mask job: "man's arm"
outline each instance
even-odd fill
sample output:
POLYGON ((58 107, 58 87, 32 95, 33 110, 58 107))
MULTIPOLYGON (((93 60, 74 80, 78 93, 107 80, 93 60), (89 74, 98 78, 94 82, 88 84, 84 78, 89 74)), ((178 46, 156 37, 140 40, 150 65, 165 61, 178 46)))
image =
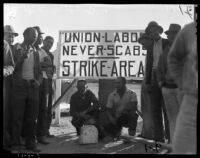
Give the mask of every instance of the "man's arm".
POLYGON ((5 77, 11 75, 13 73, 14 69, 14 65, 13 61, 14 62, 12 58, 11 60, 12 55, 11 57, 12 54, 11 49, 9 45, 5 40, 4 42, 4 65, 3 74, 5 77))
POLYGON ((182 82, 182 74, 184 62, 184 58, 185 58, 187 54, 186 50, 184 33, 184 29, 183 28, 178 34, 170 49, 167 59, 167 64, 170 75, 171 75, 178 86, 180 88, 181 88, 182 82))
POLYGON ((106 113, 108 117, 109 120, 107 121, 109 121, 113 124, 116 124, 116 120, 113 116, 114 112, 115 113, 113 101, 113 97, 112 92, 108 97, 107 103, 106 106, 106 113))
POLYGON ((82 114, 86 114, 100 107, 99 104, 98 100, 95 95, 92 91, 88 90, 88 93, 91 103, 94 104, 87 109, 82 112, 82 114))
POLYGON ((72 96, 70 100, 70 114, 72 117, 79 114, 78 113, 77 111, 76 113, 76 107, 75 98, 72 96))
POLYGON ((16 52, 14 54, 15 68, 16 70, 21 67, 21 66, 23 63, 25 58, 27 57, 28 51, 26 51, 21 47, 22 46, 18 43, 14 45, 14 48, 16 52))
POLYGON ((129 101, 127 105, 125 107, 123 111, 123 112, 136 111, 137 109, 138 100, 137 102, 137 96, 135 92, 131 91, 130 94, 129 101))
POLYGON ((168 49, 170 48, 166 47, 165 51, 161 54, 158 62, 157 71, 157 81, 160 87, 162 86, 165 80, 165 77, 167 65, 167 52, 170 50, 168 49))

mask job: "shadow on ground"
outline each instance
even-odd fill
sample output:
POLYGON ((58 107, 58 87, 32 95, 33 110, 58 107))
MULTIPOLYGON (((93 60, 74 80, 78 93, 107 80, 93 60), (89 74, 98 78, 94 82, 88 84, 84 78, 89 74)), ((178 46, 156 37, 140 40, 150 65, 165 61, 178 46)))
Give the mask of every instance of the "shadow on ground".
POLYGON ((77 138, 76 133, 73 132, 71 133, 57 136, 54 138, 49 138, 50 144, 48 145, 43 145, 39 144, 38 148, 42 149, 41 155, 42 154, 157 154, 157 153, 162 151, 162 148, 157 151, 152 148, 155 147, 155 144, 151 142, 141 141, 138 137, 134 137, 127 139, 130 141, 126 141, 125 142, 123 138, 116 141, 110 142, 100 142, 96 144, 80 145, 78 142, 78 136, 77 138))

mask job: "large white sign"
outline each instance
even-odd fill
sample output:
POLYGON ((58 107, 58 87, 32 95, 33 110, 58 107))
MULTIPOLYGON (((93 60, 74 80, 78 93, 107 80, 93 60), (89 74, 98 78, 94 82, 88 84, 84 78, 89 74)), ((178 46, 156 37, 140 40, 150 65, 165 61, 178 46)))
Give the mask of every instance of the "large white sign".
POLYGON ((94 78, 98 79, 107 78, 112 78, 116 77, 121 76, 132 79, 142 79, 144 75, 144 65, 145 61, 146 51, 138 42, 138 39, 144 31, 140 30, 96 30, 92 31, 90 30, 86 30, 82 31, 78 30, 79 31, 59 31, 59 49, 58 72, 58 78, 94 78))

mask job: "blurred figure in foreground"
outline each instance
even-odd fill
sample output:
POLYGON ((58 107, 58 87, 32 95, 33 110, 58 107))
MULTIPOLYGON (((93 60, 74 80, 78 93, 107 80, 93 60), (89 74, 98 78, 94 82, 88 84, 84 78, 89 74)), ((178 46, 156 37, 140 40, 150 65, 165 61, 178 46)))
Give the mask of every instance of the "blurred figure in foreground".
POLYGON ((197 138, 196 125, 198 101, 198 63, 197 40, 197 34, 196 36, 197 31, 196 26, 197 26, 196 22, 192 22, 184 27, 179 33, 172 46, 169 53, 168 60, 168 68, 171 75, 178 86, 183 96, 176 122, 175 130, 172 142, 172 146, 173 150, 172 153, 177 154, 196 154, 197 150, 197 138))

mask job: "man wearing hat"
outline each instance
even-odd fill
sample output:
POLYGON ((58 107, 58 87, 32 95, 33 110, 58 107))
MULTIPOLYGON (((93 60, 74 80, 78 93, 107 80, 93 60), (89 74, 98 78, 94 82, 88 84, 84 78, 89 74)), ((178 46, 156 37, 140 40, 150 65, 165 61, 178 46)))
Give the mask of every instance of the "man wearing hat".
POLYGON ((180 96, 178 88, 176 84, 170 75, 168 70, 167 67, 167 57, 171 46, 177 34, 181 29, 181 26, 178 24, 170 24, 169 29, 164 33, 166 34, 169 41, 169 43, 165 50, 160 56, 157 69, 157 78, 159 85, 162 90, 163 97, 167 114, 169 120, 170 130, 170 142, 171 144, 171 139, 173 136, 175 126, 176 118, 178 114, 178 111, 180 103, 180 96))
MULTIPOLYGON (((153 131, 154 129, 154 139, 158 141, 163 142, 165 141, 163 123, 162 110, 164 114, 165 128, 166 129, 168 129, 168 121, 166 116, 166 112, 163 108, 163 102, 161 89, 159 87, 157 80, 157 73, 156 75, 158 63, 160 55, 161 55, 168 44, 168 40, 163 38, 160 36, 163 32, 163 28, 156 22, 155 21, 151 21, 145 30, 145 32, 149 37, 153 39, 152 51, 147 58, 147 62, 146 64, 148 68, 146 74, 150 75, 147 77, 151 80, 150 81, 148 85, 150 100, 150 104, 153 116, 153 120, 154 126, 153 131)), ((166 135, 168 136, 167 132, 166 130, 166 135)))
POLYGON ((44 34, 41 30, 39 26, 35 26, 34 28, 36 29, 38 33, 38 37, 37 40, 34 45, 36 48, 39 54, 40 59, 40 63, 42 71, 42 78, 41 83, 39 89, 39 113, 37 123, 37 138, 38 142, 45 145, 49 144, 49 143, 46 139, 46 131, 47 117, 48 99, 49 95, 48 86, 48 77, 46 72, 49 70, 47 69, 52 67, 51 60, 47 53, 46 54, 45 50, 41 49, 40 46, 42 44, 43 40, 42 34, 44 34))
POLYGON ((152 39, 145 33, 143 33, 138 40, 138 41, 147 51, 147 56, 149 56, 145 58, 145 71, 144 78, 142 82, 141 89, 141 110, 143 118, 143 125, 141 134, 139 135, 138 136, 149 139, 154 139, 153 129, 153 120, 150 103, 150 99, 149 92, 150 90, 148 86, 150 83, 151 79, 149 78, 150 76, 151 75, 147 73, 149 68, 146 63, 147 63, 147 59, 152 53, 153 39, 152 39))
POLYGON ((26 130, 25 135, 25 143, 26 149, 36 152, 41 151, 37 147, 35 138, 36 124, 35 124, 37 117, 38 113, 39 97, 39 88, 41 72, 39 60, 39 55, 34 46, 33 45, 36 40, 38 35, 36 30, 32 27, 28 27, 23 33, 24 39, 23 43, 15 45, 16 52, 15 61, 15 69, 13 74, 13 78, 12 103, 12 118, 13 116, 12 123, 12 152, 19 152, 21 149, 21 144, 20 139, 22 128, 23 122, 26 130))
POLYGON ((8 147, 11 145, 9 145, 11 140, 9 140, 9 139, 11 135, 11 104, 12 80, 13 78, 12 73, 13 73, 15 64, 14 59, 14 54, 13 54, 15 51, 13 46, 14 38, 14 37, 18 36, 18 33, 16 33, 11 25, 5 25, 4 28, 4 69, 6 73, 4 75, 4 113, 4 126, 6 134, 4 138, 5 140, 4 145, 8 147))

